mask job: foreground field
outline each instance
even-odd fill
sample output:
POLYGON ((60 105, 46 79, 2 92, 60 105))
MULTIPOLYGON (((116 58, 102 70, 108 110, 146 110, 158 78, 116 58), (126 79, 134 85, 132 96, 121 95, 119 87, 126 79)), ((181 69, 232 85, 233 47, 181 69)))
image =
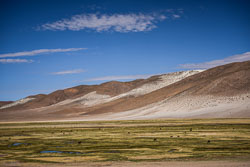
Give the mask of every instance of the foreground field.
POLYGON ((133 161, 137 162, 146 161, 162 162, 167 161, 203 161, 244 161, 250 158, 250 119, 183 119, 171 120, 122 121, 82 122, 61 122, 27 123, 0 123, 0 165, 15 163, 38 164, 50 163, 56 166, 56 163, 88 163, 93 161, 96 163, 108 163, 105 161, 133 161))

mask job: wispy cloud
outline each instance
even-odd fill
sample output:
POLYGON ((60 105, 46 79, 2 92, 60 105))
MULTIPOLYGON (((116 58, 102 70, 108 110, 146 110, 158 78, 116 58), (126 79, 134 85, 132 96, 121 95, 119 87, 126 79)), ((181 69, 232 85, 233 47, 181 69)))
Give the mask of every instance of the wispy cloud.
POLYGON ((143 13, 137 14, 132 13, 130 14, 114 14, 110 15, 106 14, 87 14, 75 15, 70 18, 66 19, 62 19, 51 23, 47 23, 42 25, 37 28, 40 30, 52 30, 57 31, 57 30, 61 31, 68 30, 76 31, 83 30, 87 29, 92 30, 99 32, 108 31, 113 31, 125 33, 126 32, 136 32, 149 31, 157 27, 156 24, 157 23, 166 19, 175 19, 180 18, 180 15, 175 14, 171 13, 171 16, 169 13, 169 16, 165 14, 141 14, 143 13))
POLYGON ((240 62, 250 60, 250 52, 246 52, 246 53, 234 55, 223 59, 211 61, 207 62, 199 63, 183 64, 179 65, 179 68, 186 69, 206 69, 221 65, 230 63, 235 62, 240 62))
POLYGON ((93 78, 88 79, 84 80, 85 82, 98 81, 105 81, 118 80, 122 80, 137 79, 144 79, 149 77, 155 74, 145 74, 143 75, 131 75, 115 76, 108 76, 93 78))
POLYGON ((50 73, 53 75, 62 75, 71 74, 75 74, 85 72, 85 70, 81 69, 76 69, 74 70, 69 70, 56 72, 50 73))
POLYGON ((29 56, 33 56, 41 54, 55 53, 60 52, 69 52, 83 50, 87 48, 70 48, 64 49, 58 48, 60 49, 41 49, 29 51, 18 52, 12 53, 0 54, 0 58, 13 57, 29 56))
POLYGON ((173 14, 172 17, 175 19, 177 19, 181 17, 181 16, 177 14, 173 14))
POLYGON ((5 63, 3 64, 8 63, 32 63, 33 61, 34 60, 20 59, 0 59, 0 63, 5 63))

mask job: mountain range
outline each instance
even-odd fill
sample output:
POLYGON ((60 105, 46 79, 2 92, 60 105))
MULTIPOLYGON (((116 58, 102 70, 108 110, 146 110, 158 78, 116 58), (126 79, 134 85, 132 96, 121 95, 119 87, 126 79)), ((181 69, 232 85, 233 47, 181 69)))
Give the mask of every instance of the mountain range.
POLYGON ((153 76, 147 79, 138 79, 133 81, 127 82, 110 81, 99 85, 82 85, 62 90, 58 90, 49 94, 44 94, 32 95, 17 101, 0 101, 0 122, 19 121, 42 121, 65 120, 115 120, 150 119, 173 118, 222 118, 245 117, 250 117, 250 61, 244 62, 238 62, 224 65, 205 70, 194 70, 177 72, 153 76))

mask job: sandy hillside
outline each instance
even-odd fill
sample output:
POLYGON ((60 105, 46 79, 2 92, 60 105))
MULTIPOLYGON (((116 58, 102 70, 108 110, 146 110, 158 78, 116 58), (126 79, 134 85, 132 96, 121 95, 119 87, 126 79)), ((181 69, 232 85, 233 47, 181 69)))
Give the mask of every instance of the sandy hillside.
POLYGON ((121 82, 113 81, 97 85, 83 85, 63 90, 59 90, 47 95, 40 94, 28 97, 15 102, 11 102, 1 106, 0 111, 1 121, 36 120, 99 120, 128 119, 176 118, 203 117, 250 117, 250 61, 238 63, 233 63, 209 69, 205 71, 199 70, 177 72, 155 76, 145 79, 137 80, 129 82, 121 82))

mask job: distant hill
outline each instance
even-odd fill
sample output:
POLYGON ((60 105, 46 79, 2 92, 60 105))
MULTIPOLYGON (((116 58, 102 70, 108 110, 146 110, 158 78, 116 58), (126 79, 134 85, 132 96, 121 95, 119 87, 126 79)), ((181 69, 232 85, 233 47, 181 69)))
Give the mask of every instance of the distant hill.
POLYGON ((199 70, 185 71, 153 76, 147 79, 141 79, 128 82, 122 82, 114 81, 108 82, 98 85, 82 85, 66 89, 53 92, 47 95, 43 94, 30 96, 15 102, 0 102, 0 121, 12 121, 67 120, 94 120, 133 119, 141 119, 164 118, 181 117, 185 118, 192 117, 250 117, 250 61, 233 63, 212 68, 205 71, 199 70))

